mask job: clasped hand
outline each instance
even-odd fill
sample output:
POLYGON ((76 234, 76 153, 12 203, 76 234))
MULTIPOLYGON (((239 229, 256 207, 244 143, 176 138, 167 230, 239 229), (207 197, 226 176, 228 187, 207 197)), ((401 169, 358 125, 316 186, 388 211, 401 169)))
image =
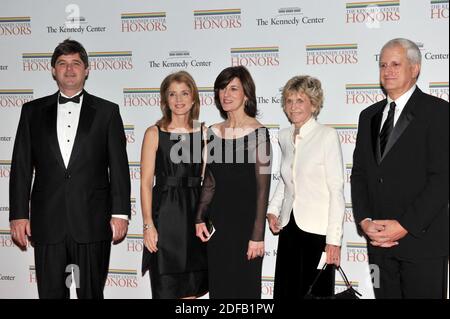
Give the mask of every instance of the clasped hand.
POLYGON ((404 237, 408 233, 406 229, 401 226, 397 220, 365 220, 361 223, 361 227, 365 234, 369 237, 371 245, 379 247, 388 248, 393 247, 399 244, 398 240, 404 237))

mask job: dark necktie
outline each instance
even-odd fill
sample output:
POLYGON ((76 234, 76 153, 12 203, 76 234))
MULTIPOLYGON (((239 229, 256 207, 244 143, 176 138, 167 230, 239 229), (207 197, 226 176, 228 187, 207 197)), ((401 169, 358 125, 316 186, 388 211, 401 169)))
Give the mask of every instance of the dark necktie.
POLYGON ((73 97, 69 98, 63 97, 60 93, 58 101, 59 103, 60 104, 64 104, 68 102, 79 103, 80 103, 80 98, 84 93, 84 91, 81 92, 81 93, 73 97))
POLYGON ((379 136, 380 140, 380 148, 381 156, 383 156, 387 142, 393 130, 394 126, 394 118, 396 103, 394 102, 390 102, 390 107, 387 118, 384 123, 379 136))

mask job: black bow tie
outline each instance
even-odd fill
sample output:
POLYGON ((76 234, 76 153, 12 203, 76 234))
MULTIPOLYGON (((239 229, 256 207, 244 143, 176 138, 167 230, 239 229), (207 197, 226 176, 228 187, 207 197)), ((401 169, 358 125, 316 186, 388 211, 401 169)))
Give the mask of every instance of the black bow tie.
POLYGON ((73 97, 69 98, 63 97, 60 93, 58 101, 59 103, 60 104, 64 104, 68 102, 79 103, 80 103, 80 97, 83 95, 84 91, 81 92, 81 93, 73 97))

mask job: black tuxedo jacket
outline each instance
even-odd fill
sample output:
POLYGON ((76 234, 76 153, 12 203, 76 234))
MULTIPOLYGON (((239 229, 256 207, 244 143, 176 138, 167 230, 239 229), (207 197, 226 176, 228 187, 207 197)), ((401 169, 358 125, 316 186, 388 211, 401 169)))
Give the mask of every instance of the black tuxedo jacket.
POLYGON ((383 109, 388 102, 384 100, 365 109, 360 115, 357 139, 353 159, 353 166, 351 178, 351 186, 353 213, 357 224, 367 217, 374 219, 395 219, 408 231, 407 235, 399 241, 399 245, 392 248, 378 248, 368 244, 369 253, 389 254, 405 258, 421 258, 449 256, 449 212, 448 207, 449 195, 449 106, 447 102, 424 93, 417 87, 399 117, 385 150, 384 156, 380 157, 378 135, 379 135, 383 109))
POLYGON ((67 233, 80 244, 112 239, 110 222, 111 214, 122 214, 130 216, 130 183, 128 162, 123 124, 117 105, 89 94, 85 92, 83 99, 77 132, 68 167, 65 167, 58 142, 57 133, 57 101, 58 93, 23 104, 14 146, 10 178, 10 220, 29 218, 31 223, 32 241, 40 243, 56 243, 62 241, 67 233), (34 171, 34 183, 30 194, 34 171))

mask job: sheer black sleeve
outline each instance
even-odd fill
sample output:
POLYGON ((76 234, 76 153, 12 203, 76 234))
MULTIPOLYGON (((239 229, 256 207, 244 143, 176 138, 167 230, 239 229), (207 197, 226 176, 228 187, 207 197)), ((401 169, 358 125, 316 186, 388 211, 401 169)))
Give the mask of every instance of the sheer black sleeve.
POLYGON ((211 171, 208 167, 208 165, 206 165, 204 177, 202 187, 197 210, 196 223, 202 223, 206 222, 208 211, 208 209, 214 195, 215 189, 215 180, 213 175, 211 171))
POLYGON ((264 241, 265 227, 266 215, 269 197, 271 177, 272 152, 269 132, 267 128, 258 129, 255 151, 255 165, 256 187, 256 212, 254 225, 251 240, 254 241, 264 241))

